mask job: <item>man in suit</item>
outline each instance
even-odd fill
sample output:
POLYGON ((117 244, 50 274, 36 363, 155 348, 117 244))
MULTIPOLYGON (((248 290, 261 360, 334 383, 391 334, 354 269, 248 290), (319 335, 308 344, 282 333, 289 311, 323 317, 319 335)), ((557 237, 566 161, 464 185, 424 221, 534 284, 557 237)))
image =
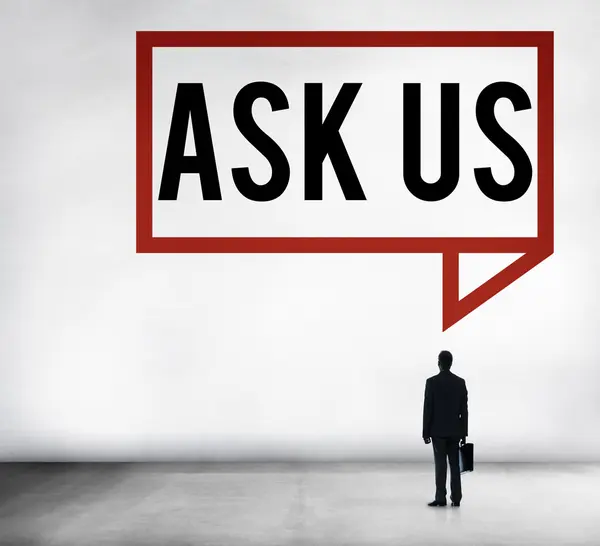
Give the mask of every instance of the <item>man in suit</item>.
POLYGON ((423 439, 426 444, 432 443, 434 452, 436 493, 434 501, 428 506, 436 507, 447 506, 446 498, 447 462, 449 462, 452 506, 460 506, 462 497, 461 478, 459 464, 459 442, 464 445, 468 432, 468 395, 465 380, 454 374, 450 370, 454 356, 448 351, 441 351, 438 357, 439 374, 427 379, 425 390, 423 418, 423 439))

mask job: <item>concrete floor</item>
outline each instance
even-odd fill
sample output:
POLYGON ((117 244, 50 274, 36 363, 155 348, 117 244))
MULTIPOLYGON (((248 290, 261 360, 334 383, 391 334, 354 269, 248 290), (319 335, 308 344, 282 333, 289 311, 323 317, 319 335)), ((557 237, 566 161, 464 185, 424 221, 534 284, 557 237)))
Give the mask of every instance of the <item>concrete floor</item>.
POLYGON ((461 508, 431 509, 425 504, 433 498, 433 469, 431 464, 242 464, 238 465, 208 464, 120 464, 28 465, 0 464, 0 544, 15 546, 62 545, 66 546, 125 545, 179 546, 188 545, 276 545, 301 544, 309 546, 358 545, 517 545, 600 545, 600 465, 478 465, 476 472, 463 476, 464 499, 461 508))

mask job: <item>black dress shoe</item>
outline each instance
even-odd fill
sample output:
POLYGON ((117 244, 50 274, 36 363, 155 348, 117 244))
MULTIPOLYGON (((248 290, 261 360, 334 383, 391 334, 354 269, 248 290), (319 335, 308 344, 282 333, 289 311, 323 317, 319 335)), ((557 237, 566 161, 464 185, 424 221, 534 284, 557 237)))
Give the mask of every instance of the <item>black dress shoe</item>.
POLYGON ((460 502, 452 502, 451 505, 453 507, 460 507, 460 502))
POLYGON ((442 502, 434 500, 434 501, 428 504, 428 506, 433 507, 443 507, 447 505, 447 503, 446 501, 442 502))

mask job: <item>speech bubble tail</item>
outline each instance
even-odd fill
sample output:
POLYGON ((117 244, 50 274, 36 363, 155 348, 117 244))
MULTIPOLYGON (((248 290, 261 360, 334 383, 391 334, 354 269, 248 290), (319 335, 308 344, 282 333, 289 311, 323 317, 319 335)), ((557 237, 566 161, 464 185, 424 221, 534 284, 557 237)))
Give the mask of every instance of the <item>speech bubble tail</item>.
POLYGON ((525 253, 471 292, 460 298, 459 293, 459 252, 443 252, 443 292, 442 331, 447 330, 518 279, 554 253, 552 248, 541 247, 525 253))

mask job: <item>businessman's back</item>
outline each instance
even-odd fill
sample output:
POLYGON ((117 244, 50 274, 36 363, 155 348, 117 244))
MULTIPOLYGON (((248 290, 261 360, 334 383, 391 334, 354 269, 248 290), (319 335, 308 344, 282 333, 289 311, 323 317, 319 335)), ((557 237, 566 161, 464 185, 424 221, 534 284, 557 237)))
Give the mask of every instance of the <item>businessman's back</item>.
POLYGON ((462 495, 462 491, 459 466, 459 440, 465 441, 468 434, 468 394, 465 380, 450 371, 453 359, 452 354, 448 351, 442 351, 438 357, 438 365, 440 373, 427 379, 425 389, 423 412, 423 438, 426 444, 432 443, 433 447, 436 472, 436 492, 435 499, 429 506, 446 506, 446 489, 447 467, 448 462, 450 467, 452 498, 453 506, 460 506, 462 495))
POLYGON ((450 371, 446 370, 428 379, 426 383, 424 426, 423 437, 441 437, 461 439, 468 435, 467 390, 465 380, 450 371))

